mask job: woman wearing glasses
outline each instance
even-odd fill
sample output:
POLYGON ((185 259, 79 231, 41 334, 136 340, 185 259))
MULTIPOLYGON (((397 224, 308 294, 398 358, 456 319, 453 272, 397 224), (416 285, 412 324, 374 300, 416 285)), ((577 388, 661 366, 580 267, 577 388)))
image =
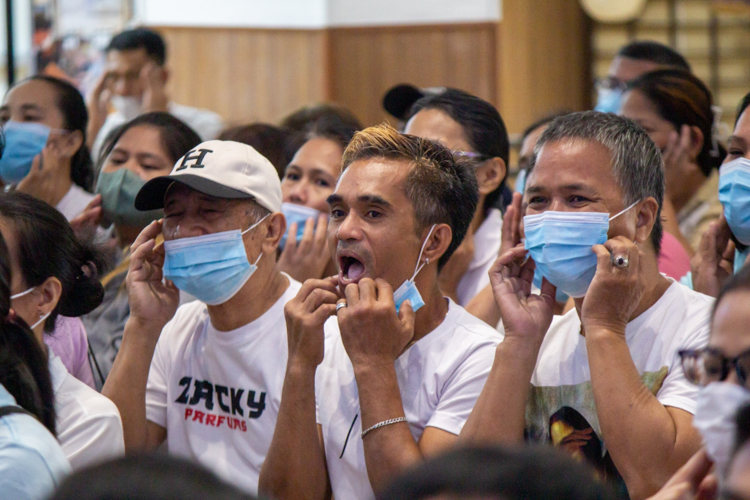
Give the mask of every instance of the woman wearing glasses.
MULTIPOLYGON (((693 424, 703 436, 704 449, 699 452, 682 468, 653 500, 661 500, 681 498, 680 493, 702 491, 700 498, 716 498, 717 484, 722 492, 718 498, 750 499, 750 485, 743 478, 750 475, 750 460, 734 460, 735 451, 736 421, 738 411, 750 403, 750 287, 750 268, 746 267, 731 279, 727 285, 719 294, 714 306, 710 335, 708 345, 700 349, 682 350, 680 354, 685 378, 700 387, 693 424), (709 476, 712 461, 716 466, 715 472, 709 476)), ((746 435, 750 429, 742 429, 746 435)))

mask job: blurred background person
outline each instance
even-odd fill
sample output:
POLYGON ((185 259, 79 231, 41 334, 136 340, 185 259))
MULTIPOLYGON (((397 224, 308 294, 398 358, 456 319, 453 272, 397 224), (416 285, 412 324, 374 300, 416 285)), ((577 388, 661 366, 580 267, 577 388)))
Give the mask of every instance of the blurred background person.
POLYGON ((234 141, 249 145, 270 161, 276 169, 280 179, 283 179, 285 169, 294 156, 302 141, 299 134, 288 129, 264 123, 253 123, 229 128, 220 133, 217 139, 227 141, 234 141))
POLYGON ((69 220, 79 215, 95 197, 92 193, 94 177, 92 160, 86 145, 86 132, 88 116, 83 98, 78 90, 66 81, 47 76, 37 75, 20 82, 9 89, 0 108, 0 118, 6 142, 5 154, 0 161, 0 178, 5 185, 14 185, 17 190, 30 194, 57 208, 69 220))
POLYGON ((170 75, 166 67, 167 51, 165 42, 157 32, 146 28, 138 28, 124 31, 114 36, 105 50, 106 56, 105 69, 89 98, 88 104, 90 117, 88 129, 88 144, 94 158, 98 158, 107 137, 114 128, 147 112, 167 112, 184 122, 198 133, 202 140, 214 139, 224 127, 222 118, 212 111, 181 105, 170 100, 165 88, 170 75))

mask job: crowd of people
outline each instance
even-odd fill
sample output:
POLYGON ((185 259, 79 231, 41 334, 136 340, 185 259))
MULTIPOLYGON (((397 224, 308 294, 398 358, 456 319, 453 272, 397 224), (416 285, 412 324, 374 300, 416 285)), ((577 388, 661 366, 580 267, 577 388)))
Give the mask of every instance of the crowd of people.
POLYGON ((105 72, 87 100, 68 82, 40 74, 13 85, 3 98, 0 215, 0 497, 18 499, 206 498, 346 499, 750 499, 750 184, 750 93, 739 104, 732 136, 720 136, 712 94, 679 53, 656 42, 634 42, 620 49, 606 77, 596 82, 598 100, 594 111, 554 111, 524 130, 514 164, 506 125, 494 105, 457 88, 396 86, 385 96, 383 106, 399 125, 364 126, 348 109, 336 104, 310 104, 275 124, 255 123, 227 127, 216 113, 173 103, 165 90, 167 49, 158 33, 141 27, 115 35, 107 48, 105 72))

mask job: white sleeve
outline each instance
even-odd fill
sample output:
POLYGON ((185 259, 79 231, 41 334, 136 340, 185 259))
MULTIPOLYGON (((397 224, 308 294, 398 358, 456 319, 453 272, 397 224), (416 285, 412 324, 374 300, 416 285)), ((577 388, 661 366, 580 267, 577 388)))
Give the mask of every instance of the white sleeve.
POLYGON ((493 363, 497 342, 486 341, 472 350, 445 383, 437 406, 434 413, 430 417, 426 425, 442 429, 453 434, 458 435, 469 416, 483 388, 493 363))
POLYGON ((164 328, 157 343, 149 371, 146 392, 146 416, 147 420, 155 423, 166 429, 167 425, 167 419, 168 377, 170 369, 169 351, 166 344, 175 321, 174 318, 164 328))
POLYGON ((105 397, 92 390, 97 397, 90 396, 84 407, 88 414, 85 418, 80 419, 65 430, 64 441, 61 435, 61 444, 72 468, 76 470, 124 455, 125 449, 122 422, 116 406, 105 397))
POLYGON ((672 357, 669 368, 669 372, 657 394, 657 398, 662 405, 681 409, 690 413, 695 414, 696 399, 699 387, 686 380, 682 367, 678 351, 682 349, 694 349, 704 347, 708 344, 710 321, 709 308, 706 313, 697 318, 690 318, 694 320, 693 328, 688 328, 689 332, 672 352, 672 357))

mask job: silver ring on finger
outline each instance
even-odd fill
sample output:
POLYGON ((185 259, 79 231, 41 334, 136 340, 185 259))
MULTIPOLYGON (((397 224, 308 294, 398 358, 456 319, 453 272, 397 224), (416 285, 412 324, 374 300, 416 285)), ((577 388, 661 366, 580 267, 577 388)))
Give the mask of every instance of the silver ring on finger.
POLYGON ((620 255, 616 256, 613 256, 612 261, 613 265, 619 269, 623 269, 627 268, 629 264, 629 259, 625 256, 620 255))
POLYGON ((336 306, 336 315, 340 309, 348 307, 347 306, 347 302, 339 302, 336 306))

